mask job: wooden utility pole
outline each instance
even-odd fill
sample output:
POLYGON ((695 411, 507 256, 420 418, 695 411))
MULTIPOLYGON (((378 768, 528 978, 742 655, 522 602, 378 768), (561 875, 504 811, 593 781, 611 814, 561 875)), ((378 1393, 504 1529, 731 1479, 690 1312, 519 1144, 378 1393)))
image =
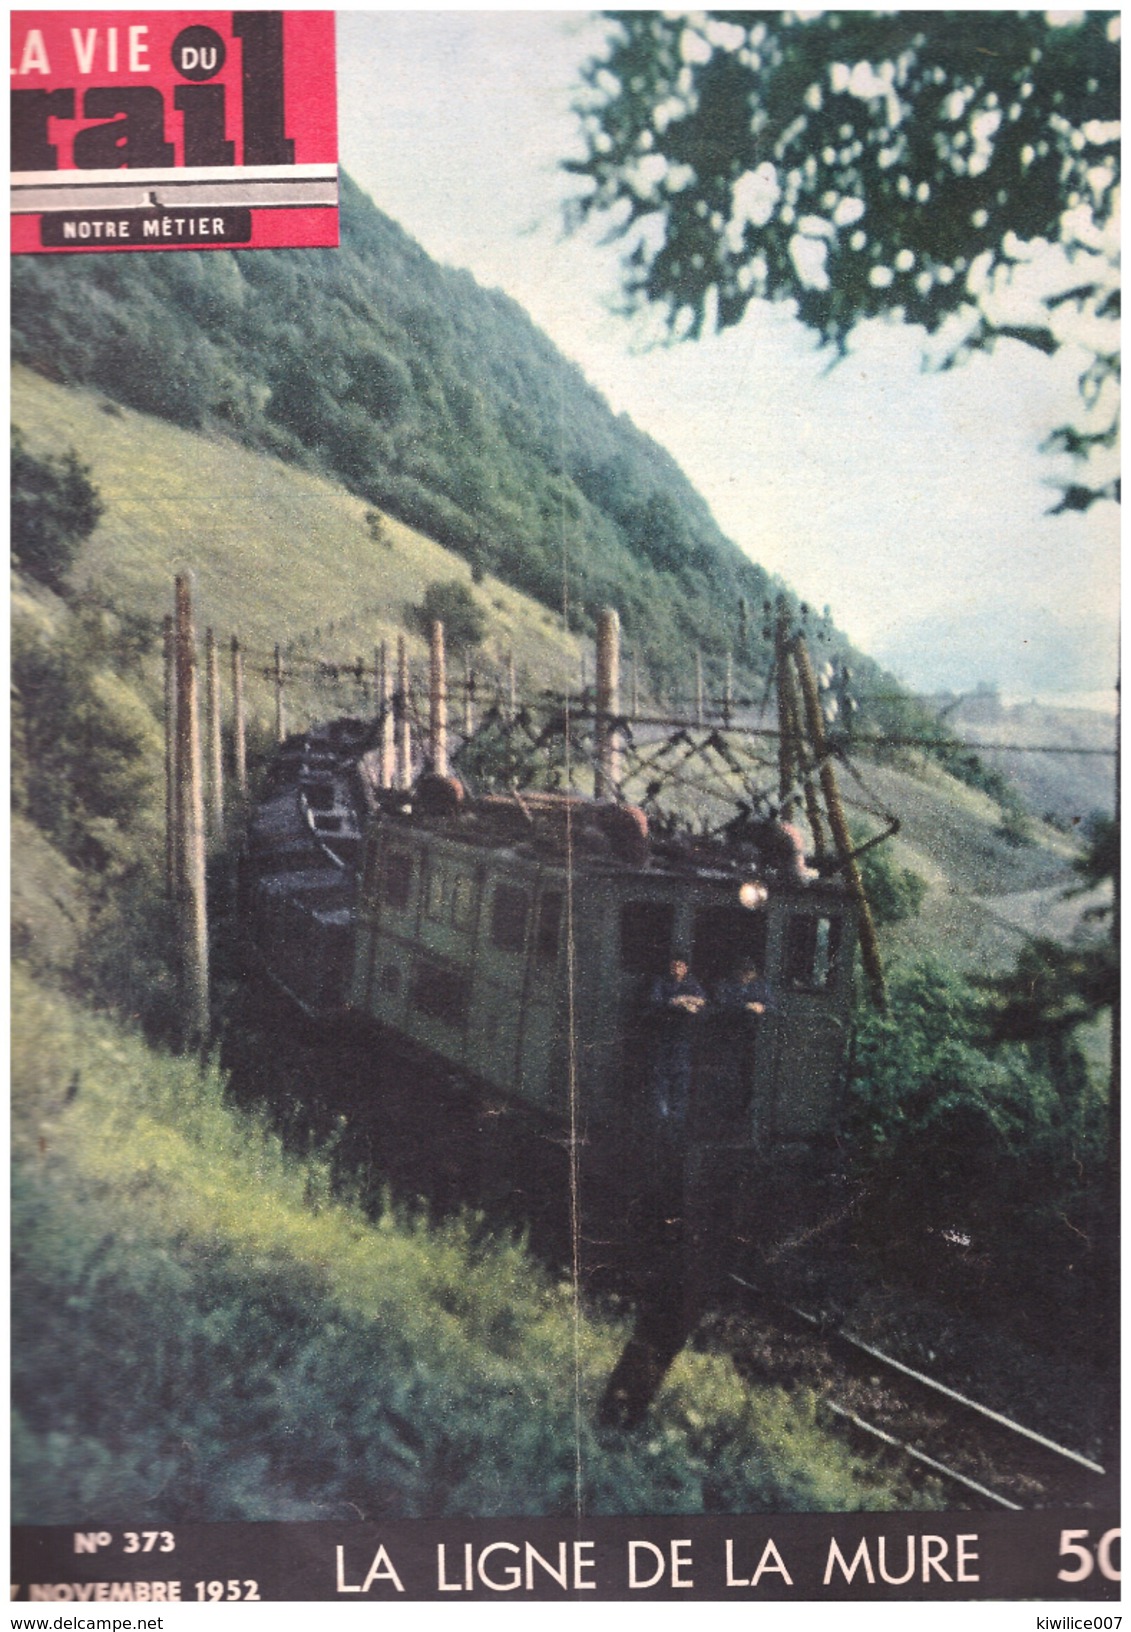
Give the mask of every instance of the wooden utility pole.
POLYGON ((403 634, 398 636, 397 658, 398 662, 397 685, 394 697, 395 731, 395 774, 396 788, 407 791, 411 784, 411 743, 409 713, 409 671, 406 640, 403 634))
POLYGON ((210 626, 206 631, 206 721, 209 771, 208 784, 208 830, 213 842, 222 842, 224 833, 223 758, 222 751, 220 683, 216 644, 213 630, 210 626))
POLYGON ((280 644, 274 646, 274 683, 275 705, 275 729, 276 741, 281 743, 285 739, 286 731, 282 658, 280 644))
POLYGON ((204 1044, 210 1031, 208 933, 206 891, 204 819, 195 640, 190 583, 184 575, 176 578, 176 777, 180 835, 177 895, 182 1008, 186 1043, 204 1044))
POLYGON ((639 712, 638 675, 637 655, 635 649, 630 654, 630 681, 631 716, 634 721, 639 712))
POLYGON ((603 608, 598 617, 596 659, 595 797, 599 799, 615 798, 619 783, 620 757, 616 731, 613 722, 619 711, 620 627, 618 614, 613 608, 603 608))
POLYGON ((794 787, 799 718, 790 656, 788 611, 784 598, 779 598, 775 629, 775 664, 777 676, 779 787, 779 813, 783 821, 790 821, 793 811, 792 791, 794 787))
POLYGON ((470 740, 475 731, 475 701, 476 679, 469 655, 465 650, 464 659, 464 676, 463 731, 465 739, 470 740))
POLYGON ((695 711, 696 725, 701 728, 704 724, 704 680, 702 654, 701 650, 697 650, 695 666, 695 711))
POLYGON ((733 705, 733 656, 728 652, 726 660, 723 711, 724 725, 730 727, 733 705))
POLYGON ((165 882, 167 899, 176 899, 180 867, 179 846, 180 835, 177 802, 176 648, 173 615, 167 614, 164 619, 165 800, 165 882))
POLYGON ((826 849, 826 837, 817 788, 805 758, 806 734, 803 725, 803 712, 796 679, 794 654, 791 647, 788 611, 783 599, 778 610, 776 658, 778 678, 779 724, 780 807, 782 820, 792 819, 794 802, 792 795, 799 779, 803 785, 806 813, 816 852, 820 856, 826 849))
POLYGON ((436 775, 446 777, 448 773, 447 721, 446 714, 447 697, 446 660, 443 623, 433 619, 430 634, 430 669, 429 702, 430 750, 432 769, 436 775))
POLYGON ((233 718, 233 748, 234 770, 238 795, 241 802, 246 804, 248 793, 246 741, 246 725, 242 653, 238 637, 233 634, 231 641, 232 700, 233 718))
POLYGON ((804 703, 809 737, 818 762, 821 785, 833 840, 852 895, 860 909, 859 935, 862 959, 873 1002, 880 1011, 886 1009, 886 989, 874 922, 855 855, 826 738, 817 684, 805 640, 799 634, 791 643, 804 703))
POLYGON ((378 717, 378 752, 377 775, 378 787, 382 789, 391 788, 394 783, 394 728, 391 678, 389 670, 387 645, 383 640, 377 649, 375 661, 377 713, 378 717))

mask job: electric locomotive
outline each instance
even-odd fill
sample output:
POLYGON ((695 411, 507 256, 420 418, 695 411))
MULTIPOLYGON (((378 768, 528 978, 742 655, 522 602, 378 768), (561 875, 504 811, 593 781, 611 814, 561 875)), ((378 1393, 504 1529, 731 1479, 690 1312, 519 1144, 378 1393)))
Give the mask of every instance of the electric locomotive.
POLYGON ((808 866, 796 830, 776 822, 737 822, 715 839, 650 833, 642 810, 617 800, 532 791, 472 797, 452 778, 425 772, 409 790, 383 787, 370 722, 345 720, 295 737, 282 750, 250 827, 245 884, 253 946, 268 975, 307 1015, 331 1022, 347 1015, 441 1064, 476 1092, 528 1109, 565 1134, 621 1152, 644 1153, 658 1138, 650 1085, 658 1043, 652 989, 676 958, 689 964, 707 999, 689 1031, 690 1115, 680 1131, 681 1159, 734 1184, 752 1175, 820 1175, 830 1162, 840 1116, 856 939, 856 906, 841 874, 808 866), (756 964, 774 997, 757 1021, 732 1013, 717 999, 738 968, 756 964))

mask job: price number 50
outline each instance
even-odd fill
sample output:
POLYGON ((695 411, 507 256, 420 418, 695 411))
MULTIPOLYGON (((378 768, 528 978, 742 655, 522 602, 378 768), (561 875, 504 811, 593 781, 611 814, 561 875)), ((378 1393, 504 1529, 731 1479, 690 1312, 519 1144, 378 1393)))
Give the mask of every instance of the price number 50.
POLYGON ((1059 1580, 1072 1583, 1081 1582, 1088 1578, 1097 1566, 1101 1575, 1107 1579, 1117 1581, 1121 1580, 1119 1568, 1112 1558, 1113 1549, 1119 1542, 1122 1533, 1118 1527, 1105 1532, 1095 1545, 1094 1552, 1089 1543, 1090 1532, 1086 1530, 1062 1530, 1060 1534, 1060 1557, 1074 1557, 1079 1562, 1062 1568, 1056 1573, 1059 1580))

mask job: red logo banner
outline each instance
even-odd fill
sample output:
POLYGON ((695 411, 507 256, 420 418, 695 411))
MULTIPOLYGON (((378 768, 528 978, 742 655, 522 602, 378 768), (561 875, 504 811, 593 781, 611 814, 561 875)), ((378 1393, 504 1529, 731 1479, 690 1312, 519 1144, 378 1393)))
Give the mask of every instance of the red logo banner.
POLYGON ((338 188, 334 16, 332 12, 82 11, 11 13, 11 246, 14 253, 201 248, 333 247, 338 243, 338 188))

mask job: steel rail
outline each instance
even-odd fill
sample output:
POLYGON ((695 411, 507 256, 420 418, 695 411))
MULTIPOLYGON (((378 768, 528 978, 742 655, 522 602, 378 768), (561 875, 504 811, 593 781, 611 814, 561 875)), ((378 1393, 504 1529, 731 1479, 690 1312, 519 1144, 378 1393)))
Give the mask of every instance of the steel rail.
POLYGON ((926 1467, 936 1474, 973 1492, 1010 1511, 1023 1511, 1020 1505, 908 1443, 899 1439, 885 1430, 866 1421, 854 1412, 832 1401, 825 1401, 825 1408, 833 1415, 848 1422, 854 1427, 926 1467))
MULTIPOLYGON (((853 1335, 838 1328, 825 1328, 820 1318, 793 1305, 784 1305, 787 1311, 811 1327, 827 1340, 852 1349, 877 1364, 1018 1438, 1026 1440, 1046 1452, 1098 1477, 1104 1476, 1106 1471, 1100 1464, 1036 1431, 966 1396, 935 1379, 899 1361, 853 1335)), ((760 1289, 732 1272, 730 1279, 745 1290, 761 1297, 760 1289)))

